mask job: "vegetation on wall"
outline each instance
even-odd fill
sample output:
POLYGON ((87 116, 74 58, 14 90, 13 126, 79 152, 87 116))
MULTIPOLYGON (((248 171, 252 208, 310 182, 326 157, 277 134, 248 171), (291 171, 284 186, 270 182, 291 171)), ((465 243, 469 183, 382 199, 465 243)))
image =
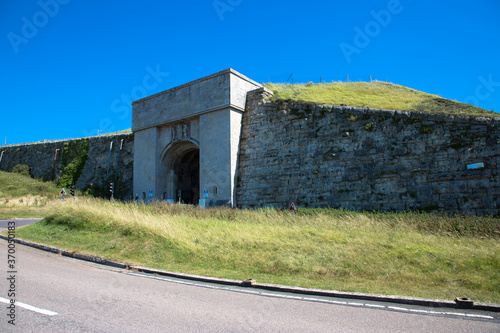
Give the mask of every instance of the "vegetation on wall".
POLYGON ((87 137, 85 139, 69 141, 64 143, 62 158, 62 174, 58 182, 58 186, 63 187, 68 187, 77 182, 83 170, 88 157, 89 145, 89 141, 87 137))
POLYGON ((450 100, 402 86, 381 82, 353 82, 349 83, 335 82, 322 84, 301 84, 289 85, 268 83, 263 85, 274 92, 273 101, 285 100, 321 104, 327 104, 344 106, 407 111, 440 114, 449 114, 465 116, 477 116, 500 117, 500 113, 490 111, 471 105, 450 100))

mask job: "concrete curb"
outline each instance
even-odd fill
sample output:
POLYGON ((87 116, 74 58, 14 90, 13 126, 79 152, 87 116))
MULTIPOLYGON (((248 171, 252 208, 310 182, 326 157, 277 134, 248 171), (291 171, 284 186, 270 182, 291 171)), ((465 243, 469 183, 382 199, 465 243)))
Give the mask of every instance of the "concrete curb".
MULTIPOLYGON (((122 263, 104 259, 97 257, 92 256, 83 254, 77 252, 64 250, 57 248, 45 245, 27 241, 21 239, 13 238, 16 243, 49 252, 56 254, 62 254, 60 255, 87 261, 105 265, 125 269, 130 268, 130 266, 122 263)), ((9 240, 9 236, 0 235, 0 239, 9 240)))
MULTIPOLYGON (((251 279, 243 281, 203 276, 191 274, 167 271, 139 266, 134 266, 119 262, 108 260, 102 258, 65 250, 45 245, 14 238, 16 243, 49 252, 108 266, 124 269, 134 270, 144 273, 210 283, 260 289, 279 292, 283 292, 299 294, 353 299, 411 305, 431 307, 461 308, 455 301, 435 299, 430 299, 400 296, 371 294, 307 288, 296 287, 271 284, 257 283, 251 279)), ((500 312, 500 304, 475 302, 467 309, 496 312, 500 312)), ((9 237, 0 234, 0 239, 9 240, 9 237)))

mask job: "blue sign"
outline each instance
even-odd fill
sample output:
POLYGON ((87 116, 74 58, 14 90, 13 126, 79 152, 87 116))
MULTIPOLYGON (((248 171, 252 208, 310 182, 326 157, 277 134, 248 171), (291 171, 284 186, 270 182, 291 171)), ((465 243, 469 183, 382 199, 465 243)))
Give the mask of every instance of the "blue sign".
POLYGON ((467 165, 467 169, 469 170, 474 169, 480 169, 484 168, 484 163, 474 163, 476 164, 471 164, 467 165))
POLYGON ((149 190, 149 198, 152 198, 153 196, 153 190, 149 190))
POLYGON ((204 199, 208 199, 208 190, 204 190, 204 199))

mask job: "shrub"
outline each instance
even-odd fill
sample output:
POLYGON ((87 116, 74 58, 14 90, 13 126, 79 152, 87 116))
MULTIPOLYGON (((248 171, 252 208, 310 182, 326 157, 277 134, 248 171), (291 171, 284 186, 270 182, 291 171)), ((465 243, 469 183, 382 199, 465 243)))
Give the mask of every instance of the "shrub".
POLYGON ((25 165, 17 164, 19 165, 14 166, 12 170, 13 173, 17 173, 26 176, 30 176, 30 170, 29 166, 25 165))

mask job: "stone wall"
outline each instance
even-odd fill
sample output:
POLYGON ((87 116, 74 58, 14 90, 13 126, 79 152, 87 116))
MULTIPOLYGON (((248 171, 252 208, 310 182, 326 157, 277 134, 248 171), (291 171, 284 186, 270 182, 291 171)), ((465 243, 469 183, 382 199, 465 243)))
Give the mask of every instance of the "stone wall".
MULTIPOLYGON (((432 115, 385 110, 374 110, 348 107, 271 102, 265 99, 272 94, 263 87, 248 94, 246 111, 243 115, 237 178, 237 202, 240 207, 266 207, 287 208, 293 199, 300 207, 341 207, 347 209, 392 211, 419 210, 498 215, 500 206, 500 119, 432 115), (480 168, 469 169, 474 164, 480 168)), ((80 190, 91 187, 109 196, 107 186, 110 179, 116 183, 117 197, 127 199, 132 197, 134 153, 134 134, 88 137, 88 152, 76 185, 80 190), (106 175, 110 159, 110 173, 107 180, 106 175), (123 140, 123 149, 120 154, 120 141, 123 140), (111 141, 114 147, 109 156, 111 141)), ((55 180, 61 179, 78 153, 83 139, 2 146, 0 152, 4 151, 0 165, 0 170, 11 171, 16 164, 29 165, 32 177, 53 180, 54 150, 59 149, 55 165, 55 180), (63 161, 65 145, 67 152, 63 161)))
POLYGON ((498 215, 500 204, 500 148, 500 119, 432 115, 385 110, 377 110, 323 105, 295 105, 283 102, 274 103, 264 100, 271 94, 263 88, 248 94, 246 112, 243 117, 238 179, 237 202, 240 207, 258 207, 269 206, 286 209, 293 199, 300 207, 341 207, 346 209, 394 211, 411 210, 444 211, 456 213, 489 214, 498 215), (484 163, 484 168, 470 169, 475 163, 484 163))
POLYGON ((4 146, 0 146, 0 155, 3 150, 3 155, 0 164, 0 170, 11 172, 15 165, 21 164, 29 165, 31 177, 47 180, 54 180, 59 182, 63 176, 71 176, 76 172, 68 167, 82 151, 82 147, 86 146, 88 150, 83 159, 82 171, 77 174, 76 185, 77 189, 87 189, 92 188, 97 194, 108 195, 108 181, 115 181, 116 193, 117 197, 128 199, 132 197, 133 155, 133 134, 127 134, 117 135, 101 136, 82 139, 42 142, 4 146), (108 170, 108 160, 110 162, 108 179, 106 177, 108 170), (55 164, 54 159, 56 149, 58 149, 55 164), (110 156, 110 145, 113 141, 113 145, 110 156), (120 153, 120 146, 123 139, 123 145, 120 153))

